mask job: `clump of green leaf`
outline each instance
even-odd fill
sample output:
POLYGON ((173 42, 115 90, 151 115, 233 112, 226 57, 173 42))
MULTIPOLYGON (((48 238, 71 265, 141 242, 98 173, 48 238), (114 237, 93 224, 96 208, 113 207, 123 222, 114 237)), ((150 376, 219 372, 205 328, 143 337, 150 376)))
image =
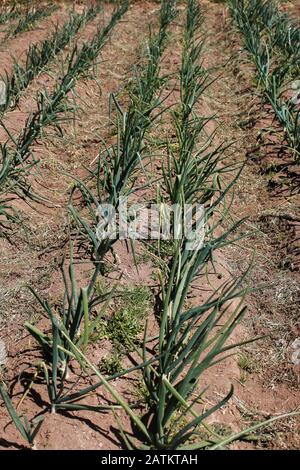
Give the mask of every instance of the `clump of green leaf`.
POLYGON ((126 350, 131 350, 138 342, 138 337, 144 329, 146 319, 150 310, 150 306, 151 292, 147 286, 137 286, 127 288, 121 295, 112 316, 106 323, 106 334, 109 339, 126 350))
POLYGON ((122 364, 122 360, 123 356, 119 351, 113 351, 112 353, 106 356, 102 359, 101 360, 99 364, 99 371, 107 376, 112 376, 112 375, 121 373, 124 369, 122 364))

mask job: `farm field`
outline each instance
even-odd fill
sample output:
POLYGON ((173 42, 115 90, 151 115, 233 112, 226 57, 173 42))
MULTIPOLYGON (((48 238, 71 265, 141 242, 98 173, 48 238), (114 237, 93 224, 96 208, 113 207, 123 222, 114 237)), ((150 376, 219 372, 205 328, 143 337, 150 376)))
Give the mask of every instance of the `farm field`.
POLYGON ((294 450, 299 448, 300 427, 300 0, 285 2, 258 0, 139 0, 119 1, 89 0, 72 2, 0 2, 0 450, 120 450, 124 449, 187 450, 294 450))

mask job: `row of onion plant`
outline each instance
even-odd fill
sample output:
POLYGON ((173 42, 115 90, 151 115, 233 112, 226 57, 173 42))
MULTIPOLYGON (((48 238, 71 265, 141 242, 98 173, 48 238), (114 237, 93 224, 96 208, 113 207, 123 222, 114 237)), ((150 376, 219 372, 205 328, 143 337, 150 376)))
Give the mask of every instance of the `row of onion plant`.
POLYGON ((1 145, 0 192, 1 199, 0 206, 0 213, 3 219, 10 221, 15 221, 15 214, 11 211, 10 196, 6 198, 6 194, 16 194, 21 197, 28 196, 34 197, 27 182, 27 176, 33 166, 38 163, 32 150, 33 145, 47 126, 54 126, 62 133, 60 123, 68 118, 68 112, 74 111, 74 104, 70 104, 66 99, 67 96, 74 87, 77 79, 85 73, 94 63, 112 30, 127 10, 129 4, 125 3, 114 11, 108 24, 98 31, 89 42, 85 42, 79 50, 76 44, 68 60, 67 69, 63 78, 58 81, 50 96, 46 90, 39 92, 37 98, 37 110, 28 118, 24 128, 16 140, 2 122, 1 124, 8 133, 9 141, 1 145))
POLYGON ((6 102, 0 106, 2 112, 17 105, 20 99, 22 92, 30 85, 33 80, 57 54, 65 48, 73 36, 84 26, 90 21, 94 19, 101 9, 100 5, 86 9, 83 13, 79 14, 72 11, 67 21, 59 28, 57 24, 51 37, 46 39, 40 43, 30 45, 29 49, 26 53, 26 57, 24 67, 15 60, 11 74, 7 73, 2 77, 5 85, 6 94, 5 96, 6 102))
POLYGON ((8 37, 13 37, 19 34, 29 30, 39 21, 51 15, 58 9, 58 6, 54 4, 49 4, 45 6, 34 7, 27 9, 18 22, 8 33, 8 37))
MULTIPOLYGON (((149 348, 147 327, 144 335, 145 339, 141 356, 143 377, 149 399, 149 408, 143 422, 148 430, 140 449, 174 449, 187 450, 205 448, 221 444, 222 440, 206 423, 207 418, 224 406, 232 395, 233 389, 211 408, 205 402, 206 387, 201 379, 204 372, 225 358, 227 352, 236 347, 236 344, 227 345, 227 340, 244 315, 246 309, 242 304, 244 293, 241 287, 241 279, 231 281, 217 289, 203 303, 189 307, 188 297, 196 281, 204 280, 208 265, 214 259, 216 251, 232 242, 231 236, 239 224, 227 230, 220 230, 227 212, 225 199, 240 173, 239 165, 223 165, 226 144, 213 145, 213 136, 207 136, 206 126, 210 118, 197 115, 197 104, 211 81, 209 71, 203 67, 203 53, 204 41, 201 32, 204 20, 201 7, 196 0, 188 0, 180 79, 181 98, 179 107, 173 114, 177 145, 170 145, 168 152, 168 163, 164 165, 163 178, 162 202, 171 204, 176 210, 172 219, 174 240, 167 267, 160 272, 161 290, 160 312, 158 316, 159 332, 156 344, 149 348), (222 174, 236 172, 228 183, 222 182, 222 174), (185 222, 189 216, 194 219, 187 233, 185 222), (236 308, 232 308, 232 301, 240 299, 236 308), (187 214, 187 204, 192 212, 187 214)), ((123 429, 123 435, 128 448, 136 448, 136 442, 123 429)))
POLYGON ((250 54, 257 71, 258 75, 259 84, 262 88, 267 100, 271 105, 278 120, 283 127, 288 148, 292 151, 296 164, 300 160, 300 130, 299 119, 300 113, 299 100, 285 98, 286 92, 291 87, 290 83, 295 65, 293 54, 288 61, 285 56, 282 61, 274 49, 274 40, 270 40, 267 33, 262 25, 260 9, 259 8, 257 14, 253 14, 253 5, 260 5, 260 0, 230 0, 229 4, 232 15, 239 30, 243 35, 245 48, 250 54))
POLYGON ((289 17, 288 13, 284 13, 279 10, 278 4, 273 1, 267 0, 249 0, 246 7, 248 12, 252 19, 260 25, 260 29, 266 31, 274 48, 278 48, 285 55, 285 59, 296 61, 299 61, 300 53, 300 29, 298 24, 289 17))
POLYGON ((17 8, 16 4, 12 4, 14 5, 4 5, 1 7, 0 14, 0 24, 4 24, 8 22, 9 21, 17 19, 21 14, 21 10, 18 8, 17 8))

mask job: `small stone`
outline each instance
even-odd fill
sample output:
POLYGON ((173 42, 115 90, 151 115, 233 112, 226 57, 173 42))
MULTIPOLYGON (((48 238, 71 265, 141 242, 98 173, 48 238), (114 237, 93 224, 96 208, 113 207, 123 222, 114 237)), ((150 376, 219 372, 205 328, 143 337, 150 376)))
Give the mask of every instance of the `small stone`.
POLYGON ((6 347, 4 341, 0 340, 0 365, 5 365, 7 360, 7 354, 6 347))
POLYGON ((0 80, 0 105, 5 105, 6 103, 6 83, 2 80, 0 80))
POLYGON ((291 360, 294 365, 300 365, 300 349, 296 350, 292 355, 291 360))
POLYGON ((291 345, 292 348, 295 349, 300 349, 300 337, 299 337, 295 339, 291 345))

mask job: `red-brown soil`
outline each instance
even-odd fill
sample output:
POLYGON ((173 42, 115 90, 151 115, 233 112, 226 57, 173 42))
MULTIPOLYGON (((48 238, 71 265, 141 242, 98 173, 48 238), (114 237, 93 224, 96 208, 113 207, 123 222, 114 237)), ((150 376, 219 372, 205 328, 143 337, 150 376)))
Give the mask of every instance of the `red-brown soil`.
MULTIPOLYGON (((248 313, 231 338, 232 344, 256 336, 267 336, 241 349, 238 354, 229 358, 204 374, 201 386, 210 385, 205 398, 207 405, 214 405, 234 385, 235 397, 209 421, 221 428, 236 432, 267 418, 299 409, 299 381, 300 367, 292 363, 292 344, 300 335, 299 312, 299 212, 299 190, 292 191, 292 182, 299 183, 299 168, 270 175, 266 169, 272 163, 281 161, 278 152, 281 146, 280 133, 271 141, 266 137, 259 139, 260 133, 272 120, 253 83, 254 70, 248 62, 246 53, 241 51, 241 39, 233 29, 226 6, 221 3, 205 0, 205 31, 209 32, 204 53, 205 67, 213 67, 212 76, 221 76, 209 87, 196 110, 203 115, 217 114, 217 120, 208 126, 210 131, 216 129, 218 141, 234 141, 226 159, 231 162, 247 162, 235 189, 235 198, 231 213, 233 220, 248 217, 241 231, 248 237, 231 247, 220 250, 216 262, 217 272, 207 279, 200 277, 192 288, 191 301, 196 304, 204 301, 210 292, 232 277, 241 275, 252 261, 253 265, 247 281, 252 288, 264 285, 264 289, 249 293, 246 299, 248 313), (242 123, 253 117, 249 125, 242 123)), ((110 142, 112 138, 108 99, 110 93, 118 93, 120 101, 126 103, 126 90, 133 76, 133 65, 138 63, 141 49, 147 37, 149 21, 156 27, 159 5, 155 2, 135 1, 112 34, 91 74, 77 83, 75 91, 81 106, 76 123, 64 124, 64 138, 47 132, 36 147, 36 154, 41 160, 39 168, 32 177, 33 187, 51 201, 46 205, 33 203, 31 207, 18 200, 15 204, 24 215, 29 231, 20 230, 13 234, 13 245, 9 240, 0 239, 1 266, 0 337, 7 345, 9 360, 2 374, 16 406, 30 381, 41 354, 23 326, 25 320, 35 321, 44 332, 50 326, 30 294, 22 286, 29 283, 54 305, 60 302, 63 286, 58 267, 63 255, 68 253, 69 229, 67 217, 67 200, 72 181, 65 173, 80 176, 85 172, 83 165, 89 165, 96 157, 103 140, 110 142)), ((123 445, 113 413, 94 413, 87 411, 50 413, 45 383, 37 379, 18 410, 31 418, 44 413, 45 419, 36 440, 37 449, 120 449, 123 445)), ((110 286, 147 285, 155 294, 158 288, 152 259, 144 259, 142 245, 137 243, 137 253, 142 259, 136 269, 130 252, 124 244, 118 243, 115 249, 116 257, 107 259, 113 269, 105 280, 110 286)), ((257 443, 234 443, 231 448, 297 449, 300 436, 299 419, 289 418, 263 430, 257 443)), ((165 92, 167 105, 174 105, 179 101, 178 72, 180 67, 184 6, 180 5, 180 13, 174 24, 162 62, 161 73, 175 74, 165 92)), ((35 92, 43 86, 51 89, 58 75, 58 63, 68 54, 68 49, 50 67, 48 72, 37 77, 22 99, 18 110, 6 114, 5 123, 17 133, 22 127, 33 106, 35 92)), ((41 22, 41 27, 9 42, 7 51, 0 52, 0 65, 9 67, 9 53, 19 55, 28 45, 46 37, 53 16, 41 22)), ((0 405, 0 449, 22 449, 26 444, 9 419, 5 406, 0 405)), ((104 356, 109 355, 113 347, 106 339, 90 344, 88 357, 96 366, 104 356)), ((130 379, 116 379, 112 385, 130 401, 135 401, 134 376, 130 379)), ((168 136, 174 131, 169 114, 162 118, 151 132, 151 137, 168 136)), ((81 286, 85 284, 93 266, 84 255, 75 268, 81 286)), ((110 399, 107 393, 101 389, 90 397, 88 403, 95 405, 110 399)), ((80 33, 80 39, 90 38, 97 26, 95 21, 80 33)), ((153 197, 153 187, 138 193, 137 199, 146 200, 153 197)), ((153 172, 160 175, 163 152, 153 162, 153 172)), ((295 14, 300 8, 300 2, 289 2, 285 8, 295 14)), ((119 418, 126 429, 130 429, 130 421, 118 410, 119 418)), ((150 336, 158 331, 153 315, 150 319, 150 336)), ((104 20, 111 14, 111 5, 105 5, 104 20)), ((79 385, 91 383, 95 378, 82 378, 79 385)), ((69 386, 76 380, 73 372, 69 386)), ((5 138, 1 129, 1 142, 5 138)))

